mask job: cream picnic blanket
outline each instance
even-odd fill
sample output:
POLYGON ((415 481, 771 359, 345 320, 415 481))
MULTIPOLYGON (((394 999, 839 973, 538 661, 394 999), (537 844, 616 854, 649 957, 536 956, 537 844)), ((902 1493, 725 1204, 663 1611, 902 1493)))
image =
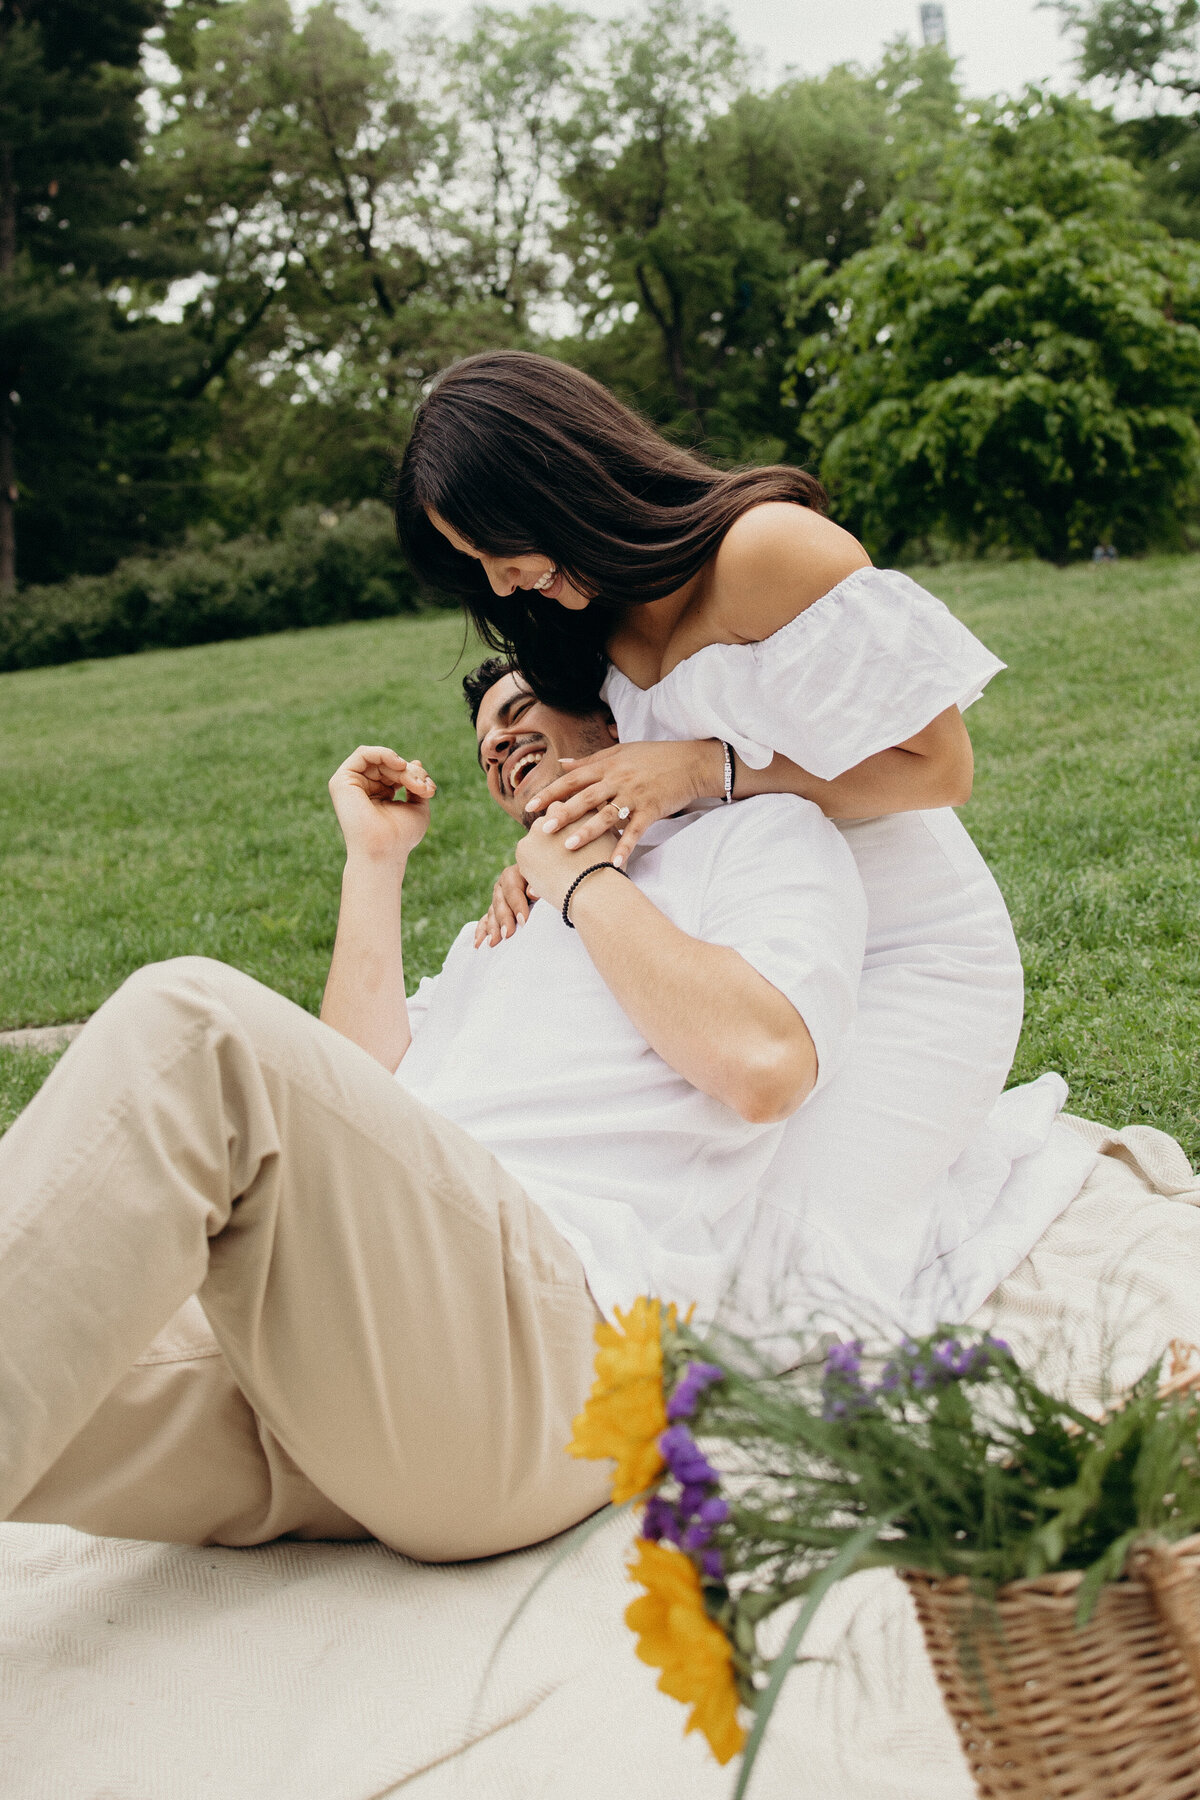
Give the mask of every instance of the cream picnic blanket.
MULTIPOLYGON (((474 1565, 422 1568, 378 1547, 282 1544, 257 1551, 206 1550, 90 1538, 60 1527, 0 1526, 0 1797, 4 1800, 379 1800, 397 1794, 429 1800, 725 1800, 736 1765, 721 1771, 696 1736, 683 1738, 684 1709, 654 1691, 654 1672, 637 1662, 621 1615, 631 1592, 622 1572, 631 1523, 620 1516, 556 1572, 511 1634, 482 1693, 480 1680, 503 1625, 549 1555, 545 1548, 474 1565)), ((1174 1141, 1145 1127, 1115 1133, 1074 1121, 1102 1153, 1083 1189, 977 1317, 1085 1401, 1096 1398, 1101 1362, 1112 1357, 1118 1382, 1136 1375, 1172 1336, 1200 1342, 1200 1185, 1174 1141)), ((755 1800, 972 1800, 972 1786, 935 1686, 904 1588, 889 1572, 869 1572, 843 1583, 826 1601, 804 1647, 811 1660, 792 1673, 751 1786, 755 1800)))

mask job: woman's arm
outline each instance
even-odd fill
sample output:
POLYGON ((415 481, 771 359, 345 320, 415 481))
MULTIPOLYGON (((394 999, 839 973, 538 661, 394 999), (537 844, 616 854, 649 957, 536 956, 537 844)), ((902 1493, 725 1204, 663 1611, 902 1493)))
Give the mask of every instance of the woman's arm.
MULTIPOLYGON (((849 820, 966 804, 972 792, 973 756, 969 735, 958 707, 947 708, 920 732, 899 745, 877 753, 831 781, 822 781, 778 753, 764 770, 756 770, 737 764, 734 798, 774 792, 795 793, 814 802, 831 819, 849 820)), ((714 798, 722 794, 723 773, 713 789, 714 798)))
MULTIPOLYGON (((572 764, 530 802, 530 812, 544 811, 548 831, 567 831, 566 844, 571 849, 584 846, 604 830, 617 828, 619 807, 628 807, 617 862, 623 862, 649 825, 702 799, 724 797, 724 750, 718 739, 693 741, 619 744, 572 764)), ((971 793, 973 761, 969 737, 959 709, 951 706, 905 742, 877 753, 833 780, 824 782, 779 753, 766 768, 756 771, 737 761, 733 791, 735 800, 770 792, 794 793, 815 803, 830 818, 846 820, 965 804, 971 793)), ((482 921, 479 941, 489 934, 482 921)))

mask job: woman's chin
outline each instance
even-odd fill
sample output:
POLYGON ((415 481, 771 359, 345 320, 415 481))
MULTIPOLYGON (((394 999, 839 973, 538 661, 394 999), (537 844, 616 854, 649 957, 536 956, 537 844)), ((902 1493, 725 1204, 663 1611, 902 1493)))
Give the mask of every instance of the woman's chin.
POLYGON ((547 591, 547 597, 553 599, 558 604, 568 610, 577 611, 585 610, 590 604, 590 597, 581 593, 560 577, 561 587, 556 583, 552 589, 547 591))

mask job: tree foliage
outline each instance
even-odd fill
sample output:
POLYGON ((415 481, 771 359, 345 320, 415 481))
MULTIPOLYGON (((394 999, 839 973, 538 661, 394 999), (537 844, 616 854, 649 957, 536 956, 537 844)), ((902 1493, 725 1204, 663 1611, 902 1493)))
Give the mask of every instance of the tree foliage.
POLYGON ((841 66, 822 79, 794 79, 765 94, 748 88, 742 53, 724 18, 673 0, 658 0, 610 34, 607 58, 574 124, 575 150, 564 184, 571 212, 562 240, 573 271, 567 290, 583 318, 583 334, 567 352, 675 431, 727 460, 778 459, 794 449, 794 420, 783 403, 788 279, 815 255, 834 265, 865 244, 918 140, 927 147, 956 122, 957 95, 945 54, 894 46, 873 74, 841 66))
POLYGON ((1065 0, 1086 76, 1139 90, 1144 104, 1118 118, 1078 103, 1031 100, 1013 113, 968 113, 945 50, 893 43, 870 70, 849 66, 767 87, 757 82, 725 15, 702 0, 645 0, 607 26, 557 0, 510 8, 479 1, 449 29, 428 18, 402 31, 367 0, 0 0, 0 588, 10 584, 14 519, 23 583, 104 570, 209 518, 222 533, 279 533, 296 506, 350 507, 383 493, 415 408, 437 370, 469 351, 506 344, 547 349, 588 369, 676 436, 727 462, 819 459, 847 514, 885 552, 925 538, 1073 555, 1100 537, 1128 545, 1170 542, 1193 498, 1195 259, 1181 238, 1200 239, 1199 0, 1065 0))
POLYGON ((1058 11, 1078 39, 1078 71, 1083 81, 1100 83, 1134 100, 1137 109, 1112 120, 1109 130, 1110 147, 1128 158, 1144 173, 1147 210, 1175 235, 1200 238, 1200 134, 1194 102, 1200 97, 1200 4, 1195 0, 1059 0, 1058 11))
POLYGON ((11 586, 18 531, 20 568, 24 578, 48 578, 73 567, 103 567, 132 539, 152 540, 181 529, 200 492, 194 455, 203 422, 185 415, 178 402, 189 361, 189 347, 152 320, 132 317, 115 293, 183 269, 161 238, 138 177, 137 160, 142 128, 138 61, 143 35, 159 14, 157 0, 23 0, 19 6, 0 5, 0 588, 11 586))
POLYGON ((1176 540, 1200 481, 1200 249, 1176 242, 1141 214, 1139 177, 1101 145, 1101 121, 1080 102, 1030 91, 1018 106, 990 114, 947 155, 934 194, 897 200, 882 220, 878 243, 854 257, 833 277, 797 282, 796 306, 824 305, 826 322, 800 344, 794 365, 816 390, 801 422, 844 519, 882 556, 933 540, 970 548, 1019 547, 1061 561, 1107 542, 1126 550, 1176 540))

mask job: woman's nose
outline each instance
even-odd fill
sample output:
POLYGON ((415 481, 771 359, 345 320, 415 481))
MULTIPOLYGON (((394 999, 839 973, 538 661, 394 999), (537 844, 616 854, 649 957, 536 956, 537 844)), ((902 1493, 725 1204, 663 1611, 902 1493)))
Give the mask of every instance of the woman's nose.
POLYGON ((483 559, 485 571, 494 592, 498 597, 506 597, 513 592, 519 584, 520 569, 514 564, 493 559, 483 559))

